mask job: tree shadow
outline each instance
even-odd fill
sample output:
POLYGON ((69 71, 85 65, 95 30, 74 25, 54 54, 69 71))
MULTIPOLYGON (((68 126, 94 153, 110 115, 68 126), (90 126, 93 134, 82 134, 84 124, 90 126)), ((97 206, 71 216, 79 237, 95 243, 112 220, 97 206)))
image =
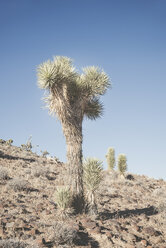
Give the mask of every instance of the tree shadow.
POLYGON ((99 244, 94 238, 90 237, 88 233, 83 231, 84 230, 80 231, 79 230, 78 236, 74 243, 75 243, 75 245, 79 246, 83 247, 81 246, 86 246, 90 245, 91 248, 99 248, 99 244))
POLYGON ((32 158, 30 158, 18 157, 6 154, 2 151, 0 151, 0 158, 12 160, 19 160, 19 159, 24 161, 31 162, 35 162, 36 160, 32 158))
POLYGON ((99 213, 101 219, 102 218, 103 220, 107 220, 109 219, 122 217, 125 218, 135 215, 139 215, 144 214, 147 216, 151 216, 157 214, 157 212, 154 206, 149 206, 151 207, 143 208, 139 208, 128 210, 119 211, 111 212, 109 210, 105 210, 104 212, 99 213))

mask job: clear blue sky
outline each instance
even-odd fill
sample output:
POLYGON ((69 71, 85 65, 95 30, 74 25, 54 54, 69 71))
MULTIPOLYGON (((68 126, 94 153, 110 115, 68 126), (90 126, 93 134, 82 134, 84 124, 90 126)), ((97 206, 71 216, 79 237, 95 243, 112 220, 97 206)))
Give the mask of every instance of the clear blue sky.
POLYGON ((166 0, 160 0, 48 0, 0 0, 0 83, 1 87, 0 94, 0 138, 7 139, 12 138, 15 146, 26 142, 31 134, 33 144, 39 144, 40 149, 49 151, 51 155, 55 155, 65 162, 65 142, 59 121, 48 115, 47 110, 42 109, 43 104, 41 100, 44 92, 37 87, 36 66, 55 55, 61 55, 73 58, 77 68, 92 65, 100 66, 110 75, 113 86, 102 99, 105 107, 104 117, 96 121, 85 121, 83 126, 84 138, 83 150, 85 157, 90 156, 103 160, 106 167, 105 155, 109 146, 116 148, 116 156, 120 153, 126 153, 128 160, 128 170, 133 173, 145 175, 156 178, 166 178, 166 72, 166 0))

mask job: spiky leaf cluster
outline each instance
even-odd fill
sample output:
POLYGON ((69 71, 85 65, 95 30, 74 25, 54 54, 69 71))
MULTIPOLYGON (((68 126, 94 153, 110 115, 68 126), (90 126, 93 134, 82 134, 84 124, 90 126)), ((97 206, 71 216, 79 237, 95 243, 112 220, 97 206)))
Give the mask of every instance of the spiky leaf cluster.
POLYGON ((102 162, 97 159, 93 158, 89 158, 87 159, 86 159, 83 165, 83 178, 85 186, 87 190, 87 191, 94 192, 97 190, 102 180, 102 173, 103 167, 102 162))
POLYGON ((106 157, 108 166, 108 170, 110 171, 114 169, 115 165, 115 149, 110 147, 108 150, 106 157))
POLYGON ((127 159, 125 154, 119 154, 118 157, 118 169, 121 174, 124 175, 125 171, 126 173, 127 167, 127 159))
POLYGON ((70 58, 61 56, 58 56, 53 58, 53 61, 49 60, 45 62, 38 66, 38 86, 43 89, 48 89, 52 88, 56 86, 62 86, 62 84, 67 83, 65 82, 72 83, 75 79, 76 81, 77 74, 74 67, 72 65, 72 61, 70 58))
POLYGON ((55 194, 55 197, 56 203, 59 209, 63 210, 67 209, 71 207, 71 199, 72 201, 71 193, 68 187, 61 187, 57 188, 57 190, 55 194))
POLYGON ((45 99, 46 104, 50 111, 48 111, 52 114, 56 113, 60 120, 68 113, 73 115, 72 111, 74 111, 74 115, 77 115, 76 111, 80 111, 82 116, 79 118, 83 119, 84 116, 92 120, 97 118, 101 116, 103 111, 103 105, 99 100, 99 96, 104 94, 110 85, 110 81, 108 75, 104 71, 97 67, 92 66, 83 69, 83 74, 78 73, 72 63, 72 61, 69 57, 57 56, 52 59, 47 61, 38 66, 38 86, 43 89, 47 90, 49 94, 45 99))

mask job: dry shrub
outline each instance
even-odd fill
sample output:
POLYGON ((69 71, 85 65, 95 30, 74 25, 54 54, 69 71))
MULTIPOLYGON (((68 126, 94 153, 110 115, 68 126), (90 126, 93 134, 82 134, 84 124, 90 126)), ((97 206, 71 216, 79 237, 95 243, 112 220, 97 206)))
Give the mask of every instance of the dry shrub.
POLYGON ((70 225, 66 223, 62 222, 56 222, 52 227, 52 235, 51 239, 54 244, 59 245, 69 245, 69 247, 72 247, 77 236, 77 230, 75 229, 70 225))
POLYGON ((33 175, 36 177, 40 177, 41 176, 45 177, 49 172, 49 169, 44 167, 44 168, 40 166, 37 166, 34 170, 33 175))
POLYGON ((14 239, 10 239, 8 240, 0 240, 0 248, 24 248, 28 247, 28 245, 22 242, 13 240, 14 239))
POLYGON ((8 171, 6 169, 1 166, 0 167, 0 180, 5 180, 9 178, 8 173, 8 171))
POLYGON ((30 189, 30 185, 28 181, 26 180, 24 180, 19 178, 15 178, 11 180, 8 184, 9 187, 13 189, 15 190, 13 191, 28 191, 30 189))
POLYGON ((157 198, 157 204, 155 208, 156 208, 157 212, 161 215, 162 221, 165 225, 166 223, 166 192, 161 188, 157 188, 159 189, 155 189, 153 193, 154 197, 157 198))

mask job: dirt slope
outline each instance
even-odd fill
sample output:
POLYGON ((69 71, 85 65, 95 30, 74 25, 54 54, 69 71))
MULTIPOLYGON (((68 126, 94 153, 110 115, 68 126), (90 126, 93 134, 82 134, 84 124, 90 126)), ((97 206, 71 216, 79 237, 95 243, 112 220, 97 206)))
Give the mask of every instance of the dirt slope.
POLYGON ((56 206, 55 191, 57 186, 65 184, 67 171, 66 165, 52 159, 41 157, 31 152, 25 151, 18 147, 0 143, 0 247, 12 248, 31 247, 94 247, 108 248, 110 247, 125 248, 141 248, 143 247, 166 248, 166 182, 162 180, 155 180, 144 176, 132 175, 128 175, 127 178, 119 178, 116 172, 112 173, 104 172, 104 180, 97 195, 99 212, 98 216, 78 215, 74 215, 70 218, 60 223, 58 212, 56 206), (55 237, 66 224, 72 232, 66 231, 63 235, 62 239, 74 235, 74 241, 63 245, 63 241, 57 245, 55 241, 55 237), (56 230, 57 222, 59 226, 56 230))

